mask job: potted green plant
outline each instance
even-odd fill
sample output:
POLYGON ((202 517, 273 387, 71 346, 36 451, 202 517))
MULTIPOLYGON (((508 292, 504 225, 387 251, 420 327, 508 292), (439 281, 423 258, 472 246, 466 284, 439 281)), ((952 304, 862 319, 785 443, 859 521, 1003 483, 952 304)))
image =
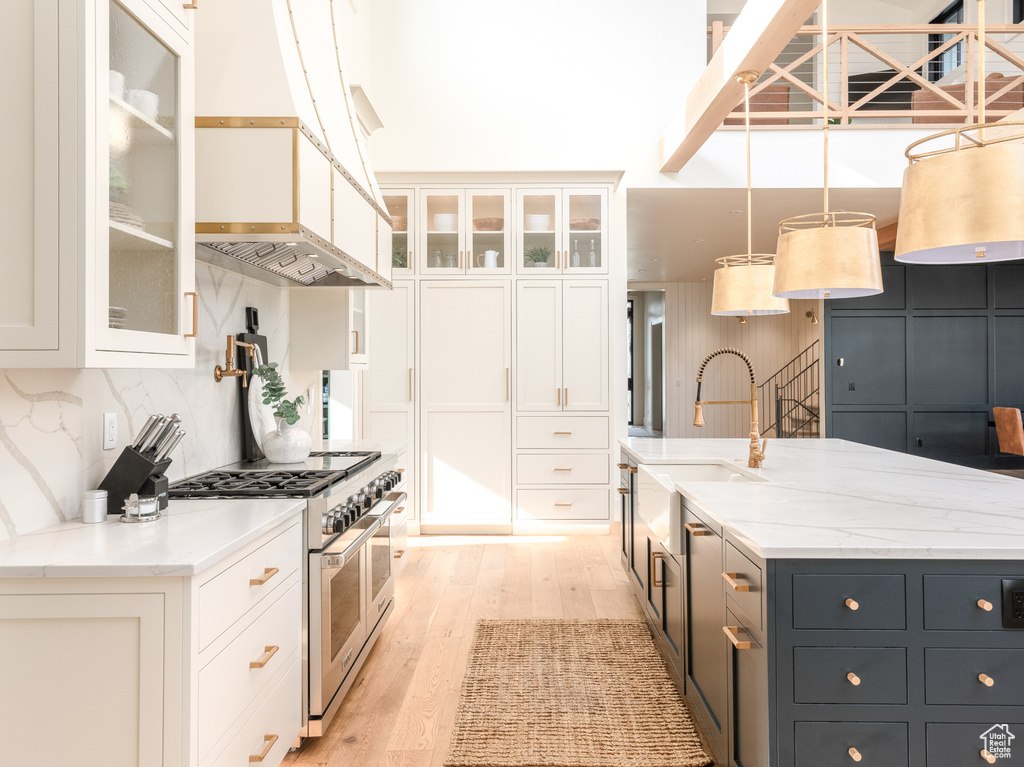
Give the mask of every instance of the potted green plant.
POLYGON ((122 172, 117 168, 111 164, 109 168, 109 199, 119 203, 127 191, 129 187, 128 181, 122 172))
POLYGON ((526 251, 525 255, 527 259, 533 263, 534 267, 547 267, 550 256, 552 252, 550 248, 546 246, 537 246, 526 251))
POLYGON ((253 371, 253 375, 263 380, 262 397, 263 404, 273 408, 273 415, 276 419, 277 429, 264 436, 262 448, 268 460, 274 463, 294 463, 304 460, 311 452, 311 435, 306 431, 296 427, 300 419, 299 407, 305 404, 305 397, 300 395, 291 400, 286 399, 286 387, 277 369, 279 364, 272 362, 256 367, 253 371))
POLYGON ((407 257, 405 248, 397 246, 393 247, 392 260, 392 264, 393 268, 403 268, 407 266, 407 257))

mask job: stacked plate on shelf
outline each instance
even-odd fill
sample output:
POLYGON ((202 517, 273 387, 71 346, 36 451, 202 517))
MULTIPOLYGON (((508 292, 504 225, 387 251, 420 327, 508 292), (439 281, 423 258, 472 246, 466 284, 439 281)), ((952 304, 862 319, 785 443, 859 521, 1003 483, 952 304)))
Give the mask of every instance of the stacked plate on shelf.
POLYGON ((525 228, 529 231, 550 231, 551 228, 550 223, 551 218, 549 214, 525 214, 525 228))
POLYGON ((434 223, 434 230, 441 232, 454 232, 457 228, 458 218, 457 214, 438 213, 433 215, 434 223))
POLYGON ((116 329, 126 329, 126 320, 127 310, 122 307, 109 306, 108 321, 108 327, 116 329))

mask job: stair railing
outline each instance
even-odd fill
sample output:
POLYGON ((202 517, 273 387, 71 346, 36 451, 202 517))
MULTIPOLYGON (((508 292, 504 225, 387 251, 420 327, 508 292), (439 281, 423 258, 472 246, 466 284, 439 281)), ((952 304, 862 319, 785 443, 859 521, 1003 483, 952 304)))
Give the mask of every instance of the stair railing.
POLYGON ((764 421, 762 434, 773 432, 772 436, 779 438, 802 436, 818 436, 820 419, 819 386, 820 361, 819 356, 820 342, 816 340, 787 364, 758 387, 761 413, 764 421))

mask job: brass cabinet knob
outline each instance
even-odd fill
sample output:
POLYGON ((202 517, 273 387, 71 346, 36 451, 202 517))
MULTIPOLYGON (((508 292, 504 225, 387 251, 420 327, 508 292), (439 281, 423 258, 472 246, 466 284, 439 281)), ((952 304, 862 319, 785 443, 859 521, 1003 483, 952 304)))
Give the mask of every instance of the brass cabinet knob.
POLYGON ((993 610, 993 604, 985 599, 979 599, 976 604, 981 609, 985 611, 989 612, 993 610))
POLYGON ((978 674, 978 680, 983 684, 988 687, 992 687, 994 684, 994 679, 984 673, 978 674))
POLYGON ((858 602, 851 598, 847 598, 844 603, 849 609, 853 611, 857 611, 860 606, 858 602))
POLYGON ((619 494, 623 495, 627 495, 629 494, 629 490, 625 488, 618 488, 618 490, 619 494))
POLYGON ((850 672, 847 674, 847 678, 850 683, 855 686, 859 686, 861 684, 861 680, 854 672, 850 672))
POLYGON ((621 470, 627 469, 629 464, 617 463, 617 467, 621 470))
POLYGON ((983 748, 980 752, 981 757, 989 764, 996 764, 996 757, 990 752, 986 749, 983 748))
POLYGON ((852 760, 856 762, 860 762, 862 760, 862 756, 856 747, 851 747, 848 749, 848 753, 852 760))

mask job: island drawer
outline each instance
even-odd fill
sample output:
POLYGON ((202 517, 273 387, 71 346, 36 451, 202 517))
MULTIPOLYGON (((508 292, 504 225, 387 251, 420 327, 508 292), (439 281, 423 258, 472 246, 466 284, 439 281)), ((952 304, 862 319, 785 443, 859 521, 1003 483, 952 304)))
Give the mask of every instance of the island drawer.
POLYGON ((855 575, 793 574, 793 629, 855 630, 902 630, 906 628, 905 575, 855 575))
POLYGON ((200 760, 204 759, 237 718, 261 693, 272 679, 298 655, 302 626, 301 584, 297 573, 291 577, 292 585, 206 666, 198 672, 198 748, 200 760))
POLYGON ((200 586, 198 590, 198 624, 199 650, 204 649, 238 619, 269 595, 294 572, 300 569, 303 549, 301 525, 295 523, 282 533, 200 586))
POLYGON ((1002 630, 1002 578, 1022 579, 1024 574, 1002 576, 924 575, 924 618, 925 628, 931 630, 1002 630))
POLYGON ((967 649, 925 648, 925 695, 927 704, 954 705, 987 705, 1020 706, 1024 701, 1024 649, 967 649))
POLYGON ((531 454, 517 454, 517 481, 521 484, 607 484, 609 480, 608 456, 604 454, 531 454))
POLYGON ((794 702, 822 704, 907 704, 907 661, 906 648, 804 647, 794 647, 794 702))
POLYGON ((604 488, 587 488, 567 487, 563 489, 521 489, 516 492, 516 519, 525 521, 538 520, 570 521, 574 520, 605 521, 609 519, 609 509, 608 490, 604 488))
POLYGON ((517 420, 517 434, 516 441, 518 449, 607 449, 609 441, 609 419, 605 416, 519 416, 517 420))
POLYGON ((873 767, 905 767, 908 763, 908 724, 902 723, 855 722, 795 722, 795 767, 848 767, 857 760, 873 767))
POLYGON ((725 549, 725 571, 722 576, 725 583, 725 592, 738 609, 759 629, 763 628, 761 607, 762 603, 762 570, 729 542, 725 549))
POLYGON ((926 731, 927 767, 985 767, 992 763, 982 756, 982 749, 987 750, 995 759, 994 763, 1004 767, 1024 767, 1024 749, 1014 743, 1024 732, 1024 723, 986 722, 980 723, 927 723, 926 731))

